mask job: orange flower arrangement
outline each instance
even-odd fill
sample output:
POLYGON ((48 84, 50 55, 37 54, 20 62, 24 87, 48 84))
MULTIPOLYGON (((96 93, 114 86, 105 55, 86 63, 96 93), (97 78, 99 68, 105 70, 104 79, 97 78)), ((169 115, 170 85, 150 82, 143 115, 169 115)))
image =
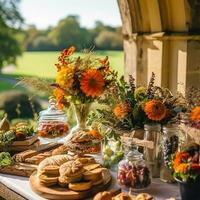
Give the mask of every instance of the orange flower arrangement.
POLYGON ((76 104, 86 103, 90 103, 100 96, 113 80, 114 73, 110 70, 109 65, 108 57, 101 59, 97 58, 90 52, 83 52, 82 56, 77 57, 72 54, 77 50, 73 46, 67 49, 64 49, 58 59, 58 63, 56 64, 57 70, 57 74, 55 84, 51 84, 59 90, 55 90, 54 93, 60 107, 64 107, 63 100, 66 101, 72 102, 76 104))
POLYGON ((116 105, 113 111, 113 112, 116 117, 116 118, 121 119, 122 119, 129 113, 131 109, 130 110, 130 105, 126 103, 120 103, 116 105))
POLYGON ((175 171, 179 171, 181 169, 179 167, 182 162, 182 160, 185 160, 189 158, 189 153, 185 152, 177 152, 175 158, 173 162, 173 167, 175 171))
POLYGON ((80 87, 82 91, 86 96, 97 97, 101 94, 104 88, 105 82, 103 78, 103 76, 100 70, 93 69, 89 69, 85 71, 84 71, 81 76, 80 83, 80 87))
POLYGON ((173 157, 172 155, 171 166, 173 170, 174 171, 173 176, 183 181, 194 180, 196 179, 194 178, 200 177, 200 173, 199 154, 199 150, 198 146, 193 146, 195 147, 190 147, 187 151, 177 152, 173 157))
POLYGON ((200 106, 196 106, 191 112, 190 116, 192 121, 200 121, 200 106))
POLYGON ((144 107, 144 110, 147 116, 150 120, 159 121, 160 121, 165 118, 167 110, 165 106, 162 102, 163 101, 157 100, 151 100, 147 102, 144 107))

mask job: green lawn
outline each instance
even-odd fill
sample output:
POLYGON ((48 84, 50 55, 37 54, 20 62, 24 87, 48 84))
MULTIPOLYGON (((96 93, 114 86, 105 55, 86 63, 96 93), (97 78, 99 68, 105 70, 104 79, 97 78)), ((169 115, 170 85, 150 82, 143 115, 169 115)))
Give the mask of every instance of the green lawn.
MULTIPOLYGON (((24 52, 22 56, 18 58, 17 63, 17 67, 12 74, 19 75, 27 75, 43 77, 48 78, 54 78, 56 73, 56 68, 54 65, 57 61, 57 57, 59 56, 59 52, 24 52)), ((119 72, 119 75, 122 75, 124 71, 123 56, 123 52, 121 51, 99 51, 98 50, 97 55, 102 56, 109 56, 110 63, 111 67, 119 72)))

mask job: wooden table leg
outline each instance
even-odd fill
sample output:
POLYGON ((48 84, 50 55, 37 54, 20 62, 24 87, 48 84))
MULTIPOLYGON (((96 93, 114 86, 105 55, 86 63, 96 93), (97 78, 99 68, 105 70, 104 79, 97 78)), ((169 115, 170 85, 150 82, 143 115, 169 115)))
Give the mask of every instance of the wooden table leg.
POLYGON ((7 200, 27 200, 19 194, 10 189, 4 185, 5 184, 0 183, 0 196, 7 200))

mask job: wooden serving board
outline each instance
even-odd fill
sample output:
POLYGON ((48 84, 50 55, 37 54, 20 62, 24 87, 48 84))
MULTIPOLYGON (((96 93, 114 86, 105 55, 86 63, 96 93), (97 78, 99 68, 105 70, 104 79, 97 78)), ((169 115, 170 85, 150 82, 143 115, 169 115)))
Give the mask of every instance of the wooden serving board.
POLYGON ((11 166, 5 167, 1 167, 0 169, 0 173, 9 174, 20 176, 26 177, 30 177, 30 176, 37 168, 37 166, 36 165, 32 165, 26 164, 16 163, 18 164, 15 164, 11 166))
POLYGON ((36 172, 33 173, 30 177, 29 182, 31 187, 33 191, 40 195, 42 197, 47 199, 56 200, 79 200, 94 196, 97 193, 105 190, 110 186, 112 178, 110 172, 107 170, 103 170, 103 178, 104 180, 102 184, 100 185, 94 186, 90 189, 86 191, 79 192, 77 191, 73 191, 67 188, 63 188, 59 186, 55 186, 47 187, 39 182, 36 172))
POLYGON ((0 151, 4 151, 15 152, 19 152, 24 151, 28 149, 35 149, 39 147, 40 145, 40 141, 37 139, 33 144, 29 145, 17 145, 15 146, 11 145, 7 147, 6 146, 6 150, 4 150, 4 147, 0 147, 0 151))
POLYGON ((13 146, 27 146, 31 145, 37 141, 38 139, 38 135, 35 135, 31 137, 26 139, 26 140, 19 141, 15 141, 10 145, 13 146))

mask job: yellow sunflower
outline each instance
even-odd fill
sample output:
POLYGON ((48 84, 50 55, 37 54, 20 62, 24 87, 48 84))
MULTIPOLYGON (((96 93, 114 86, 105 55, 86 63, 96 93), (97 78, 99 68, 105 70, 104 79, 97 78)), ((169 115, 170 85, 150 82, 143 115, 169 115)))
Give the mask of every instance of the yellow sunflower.
POLYGON ((87 69, 81 74, 80 83, 80 88, 83 93, 87 96, 93 97, 94 98, 99 96, 103 91, 105 84, 105 82, 102 74, 101 71, 94 69, 87 69))

